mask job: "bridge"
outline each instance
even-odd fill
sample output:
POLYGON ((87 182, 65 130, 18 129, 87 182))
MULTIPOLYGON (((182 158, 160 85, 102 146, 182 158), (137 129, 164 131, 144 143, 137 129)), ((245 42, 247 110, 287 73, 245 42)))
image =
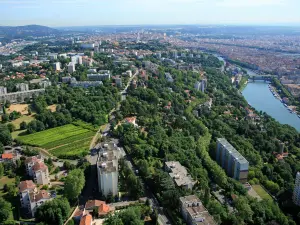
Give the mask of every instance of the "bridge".
POLYGON ((251 81, 255 82, 255 80, 262 80, 266 82, 267 81, 272 81, 273 78, 278 78, 278 76, 276 75, 250 75, 248 80, 251 81))

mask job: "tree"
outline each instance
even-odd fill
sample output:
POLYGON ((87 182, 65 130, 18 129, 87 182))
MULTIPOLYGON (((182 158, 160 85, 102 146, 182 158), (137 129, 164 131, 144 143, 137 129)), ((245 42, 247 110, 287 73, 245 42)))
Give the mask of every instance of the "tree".
POLYGON ((20 124, 20 129, 23 130, 27 129, 27 123, 24 121, 23 120, 20 124))
POLYGON ((3 154, 4 151, 4 147, 2 143, 0 141, 0 154, 3 154))
POLYGON ((2 124, 0 124, 0 142, 4 145, 10 145, 12 142, 12 137, 7 126, 2 124))
POLYGON ((0 163, 0 177, 1 179, 4 174, 4 168, 2 163, 0 163))
POLYGON ((64 186, 64 193, 65 197, 69 199, 70 201, 74 201, 78 197, 82 190, 85 184, 85 180, 84 173, 83 171, 79 169, 75 169, 70 172, 66 178, 66 180, 64 186))
POLYGON ((10 132, 14 132, 16 129, 15 125, 11 123, 7 124, 7 126, 10 132))
POLYGON ((6 108, 9 108, 11 105, 10 101, 8 100, 6 100, 5 105, 6 108))
POLYGON ((36 212, 35 217, 38 222, 42 222, 49 225, 55 224, 60 225, 62 225, 64 220, 65 221, 68 217, 70 212, 70 206, 68 201, 64 198, 58 198, 51 201, 46 202, 38 208, 36 212))
POLYGON ((1 197, 0 198, 0 223, 3 224, 1 223, 8 219, 11 211, 12 211, 12 207, 10 203, 6 201, 1 197))
POLYGON ((5 114, 4 114, 0 117, 2 118, 2 122, 5 123, 9 121, 9 116, 5 114))

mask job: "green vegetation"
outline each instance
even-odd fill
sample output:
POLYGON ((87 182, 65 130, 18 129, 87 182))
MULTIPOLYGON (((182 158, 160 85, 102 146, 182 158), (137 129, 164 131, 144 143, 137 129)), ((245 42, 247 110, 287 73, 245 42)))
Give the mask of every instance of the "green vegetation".
POLYGON ((12 210, 12 207, 10 203, 6 201, 2 198, 0 196, 0 222, 1 224, 6 221, 9 217, 12 210))
POLYGON ((85 184, 85 177, 83 171, 79 169, 74 169, 76 170, 72 170, 68 175, 65 181, 64 188, 64 195, 68 200, 73 201, 77 199, 83 188, 85 184))
POLYGON ((269 200, 273 200, 271 196, 260 186, 262 185, 252 185, 252 187, 259 196, 263 199, 269 200))
POLYGON ((58 225, 63 225, 65 220, 67 219, 70 213, 70 207, 69 202, 65 199, 58 199, 60 198, 49 201, 48 201, 38 208, 35 217, 37 221, 47 225, 57 224, 58 225))
POLYGON ((199 78, 199 74, 188 71, 182 71, 162 66, 158 69, 157 80, 150 77, 147 89, 141 88, 129 89, 129 96, 122 102, 120 110, 116 115, 117 120, 112 123, 117 124, 122 118, 133 115, 137 116, 137 122, 142 129, 127 125, 119 126, 113 133, 121 142, 139 170, 139 173, 154 192, 157 198, 168 211, 174 224, 181 224, 181 220, 178 216, 178 198, 192 192, 175 187, 173 180, 161 169, 164 161, 176 160, 186 167, 192 176, 199 181, 193 193, 197 194, 214 217, 217 222, 222 222, 226 224, 267 224, 273 222, 286 225, 295 223, 281 212, 277 204, 272 201, 264 200, 259 202, 248 195, 243 185, 227 176, 225 172, 214 160, 217 138, 224 137, 242 154, 247 158, 250 163, 249 180, 255 179, 271 193, 278 196, 285 192, 292 190, 295 174, 298 169, 296 158, 290 157, 286 158, 285 162, 277 163, 272 151, 279 151, 279 144, 278 139, 287 143, 286 147, 292 155, 300 156, 299 135, 295 129, 285 125, 281 125, 266 114, 258 113, 262 120, 256 124, 249 120, 245 120, 247 114, 246 107, 250 107, 245 100, 231 84, 229 78, 215 69, 205 68, 206 76, 208 80, 208 87, 205 94, 195 90, 194 85, 199 78), (228 213, 227 207, 220 204, 209 194, 211 189, 216 187, 221 188, 224 193, 224 197, 231 198, 232 194, 239 199, 232 202, 231 206, 239 211, 228 213), (175 79, 173 83, 166 82, 164 72, 170 72, 175 79), (210 98, 214 101, 211 110, 201 104, 210 98), (194 116, 193 111, 198 109, 199 117, 194 116), (223 114, 229 110, 231 114, 223 114), (164 107, 171 104, 169 108, 164 107))
POLYGON ((59 157, 69 158, 79 157, 88 153, 89 144, 91 140, 94 135, 94 131, 89 130, 91 129, 94 130, 95 128, 88 124, 81 122, 76 123, 50 129, 36 133, 18 137, 17 140, 22 143, 33 146, 37 146, 49 150, 53 154, 59 157))

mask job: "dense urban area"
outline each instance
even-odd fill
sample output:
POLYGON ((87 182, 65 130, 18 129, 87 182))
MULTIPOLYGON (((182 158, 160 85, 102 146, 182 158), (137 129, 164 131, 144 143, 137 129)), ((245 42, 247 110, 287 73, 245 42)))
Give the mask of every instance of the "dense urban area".
POLYGON ((290 31, 284 36, 275 31, 266 29, 262 32, 258 29, 253 33, 243 33, 243 28, 229 28, 225 31, 221 28, 208 29, 177 28, 146 28, 134 27, 111 30, 68 31, 39 26, 0 28, 0 121, 0 224, 9 225, 17 224, 58 225, 132 225, 145 224, 232 225, 294 225, 300 223, 300 134, 294 127, 281 124, 265 112, 255 110, 240 93, 247 83, 262 80, 269 83, 270 92, 293 114, 300 116, 300 36, 290 31))

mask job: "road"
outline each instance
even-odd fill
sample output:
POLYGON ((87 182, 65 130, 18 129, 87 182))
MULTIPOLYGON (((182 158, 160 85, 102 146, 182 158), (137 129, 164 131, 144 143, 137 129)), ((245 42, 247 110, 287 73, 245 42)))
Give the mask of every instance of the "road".
MULTIPOLYGON (((97 188, 97 192, 98 192, 98 188, 97 179, 94 178, 97 177, 96 165, 98 156, 98 154, 93 154, 95 155, 91 155, 87 156, 88 161, 92 164, 91 170, 91 174, 88 180, 80 200, 80 204, 85 204, 85 202, 95 196, 94 189, 97 188), (94 195, 91 194, 93 193, 94 195)), ((144 187, 146 197, 148 198, 152 207, 158 211, 158 216, 160 221, 163 221, 164 224, 171 224, 166 216, 163 211, 163 209, 160 205, 158 201, 150 189, 145 182, 141 181, 144 187)), ((134 75, 130 78, 125 87, 121 92, 120 90, 120 95, 126 94, 131 82, 138 74, 139 72, 137 67, 134 75)), ((130 156, 126 155, 125 157, 127 161, 129 166, 134 172, 134 174, 137 170, 137 169, 134 165, 132 160, 130 156)), ((102 131, 102 135, 109 136, 110 124, 109 122, 102 131)), ((109 112, 109 117, 111 117, 113 112, 117 111, 120 109, 119 104, 120 106, 120 102, 118 102, 116 108, 112 109, 110 113, 109 112)), ((90 150, 91 149, 92 151, 95 145, 95 141, 94 139, 97 135, 101 133, 101 129, 99 129, 97 133, 93 139, 90 150)), ((118 145, 120 140, 112 138, 110 140, 118 145)), ((123 148, 122 149, 124 152, 123 148)))

